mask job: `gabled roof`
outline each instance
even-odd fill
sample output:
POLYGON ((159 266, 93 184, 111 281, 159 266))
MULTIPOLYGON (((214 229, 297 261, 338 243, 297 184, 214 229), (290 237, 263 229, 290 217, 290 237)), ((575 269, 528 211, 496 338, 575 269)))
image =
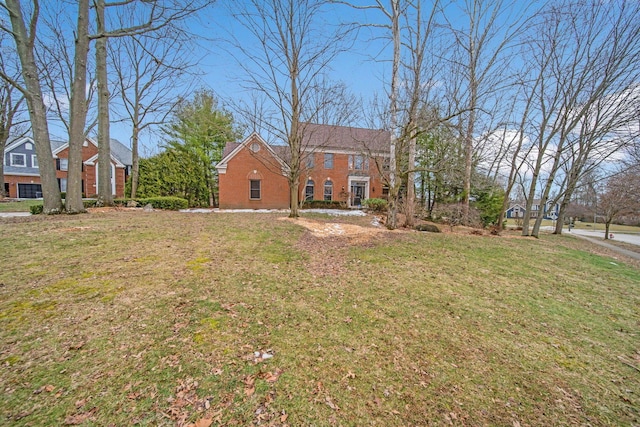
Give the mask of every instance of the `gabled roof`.
MULTIPOLYGON (((132 151, 122 143, 115 139, 110 139, 110 147, 111 157, 117 165, 123 167, 132 165, 132 151)), ((67 142, 64 142, 53 151, 54 158, 57 157, 57 154, 70 146, 67 142)), ((88 137, 85 140, 98 147, 97 141, 92 138, 88 137)), ((89 163, 94 162, 98 158, 95 156, 85 161, 89 163)))
POLYGON ((268 143, 255 132, 254 132, 240 143, 227 143, 223 152, 223 157, 216 167, 219 173, 223 173, 225 172, 229 161, 234 157, 245 147, 251 142, 257 142, 267 149, 272 156, 280 165, 283 171, 288 170, 288 165, 286 165, 282 159, 274 150, 274 146, 269 145, 268 143))

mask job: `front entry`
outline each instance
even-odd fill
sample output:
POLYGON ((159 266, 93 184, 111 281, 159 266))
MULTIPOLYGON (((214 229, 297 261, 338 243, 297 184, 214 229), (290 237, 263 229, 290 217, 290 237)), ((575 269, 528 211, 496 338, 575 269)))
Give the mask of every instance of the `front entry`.
POLYGON ((366 196, 366 190, 367 182, 355 181, 351 181, 351 207, 361 207, 362 203, 366 196))

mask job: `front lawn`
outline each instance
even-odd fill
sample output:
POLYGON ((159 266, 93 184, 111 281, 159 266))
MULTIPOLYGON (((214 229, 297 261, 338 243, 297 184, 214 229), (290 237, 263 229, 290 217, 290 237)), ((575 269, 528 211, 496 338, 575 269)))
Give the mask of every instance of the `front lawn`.
POLYGON ((640 421, 640 268, 620 260, 594 254, 589 243, 566 236, 546 236, 540 239, 374 230, 370 218, 311 218, 317 229, 315 234, 281 214, 189 214, 173 212, 115 211, 80 215, 1 220, 3 264, 0 275, 0 424, 27 425, 202 425, 337 425, 350 426, 465 425, 538 426, 561 425, 639 425, 640 421))
POLYGON ((14 199, 6 200, 7 199, 0 201, 0 212, 29 212, 31 206, 41 204, 43 203, 42 199, 16 200, 14 199))

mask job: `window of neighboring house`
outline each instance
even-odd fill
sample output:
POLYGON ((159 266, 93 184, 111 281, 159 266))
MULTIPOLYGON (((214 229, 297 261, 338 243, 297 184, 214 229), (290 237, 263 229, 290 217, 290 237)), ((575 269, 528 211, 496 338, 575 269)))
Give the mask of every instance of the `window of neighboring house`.
POLYGON ((308 155, 306 159, 306 165, 307 169, 311 169, 314 168, 314 157, 313 153, 312 153, 308 155))
POLYGON ((324 185, 324 200, 330 201, 332 200, 333 192, 333 185, 331 181, 326 181, 324 185))
POLYGON ((261 199, 261 180, 250 180, 250 199, 253 200, 257 200, 261 199))
POLYGON ((333 153, 325 153, 324 156, 324 168, 327 169, 333 169, 334 157, 333 153))
POLYGON ((32 155, 31 157, 32 163, 32 167, 35 168, 39 168, 39 165, 38 160, 36 155, 32 155))
POLYGON ((33 145, 32 144, 27 142, 24 146, 26 150, 31 151, 33 149, 33 145))
POLYGON ((59 187, 61 192, 66 192, 67 190, 67 178, 59 178, 58 181, 59 187))
POLYGON ((25 154, 17 153, 10 153, 10 166, 26 167, 26 156, 25 154))
POLYGON ((307 182, 305 189, 305 200, 313 200, 314 194, 314 181, 310 179, 307 182))
POLYGON ((382 190, 382 196, 384 197, 388 197, 389 195, 389 187, 387 185, 383 185, 382 190))
POLYGON ((67 171, 68 169, 68 159, 66 158, 61 158, 57 159, 57 169, 61 171, 67 171))
POLYGON ((389 171, 390 169, 390 158, 384 158, 382 163, 382 167, 383 171, 389 171))
POLYGON ((367 158, 363 155, 349 155, 349 169, 356 170, 368 170, 368 158, 367 158))

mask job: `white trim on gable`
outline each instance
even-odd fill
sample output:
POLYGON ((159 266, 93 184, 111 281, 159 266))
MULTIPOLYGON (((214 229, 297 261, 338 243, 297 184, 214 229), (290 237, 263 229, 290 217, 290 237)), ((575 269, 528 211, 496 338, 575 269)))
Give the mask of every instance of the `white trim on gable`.
MULTIPOLYGON (((83 162, 84 164, 93 166, 97 163, 98 157, 98 153, 90 158, 83 162)), ((119 168, 125 168, 126 166, 119 161, 112 155, 111 154, 111 159, 114 164, 119 168)))
POLYGON ((280 164, 282 168, 282 173, 285 177, 289 168, 275 152, 270 146, 260 135, 255 132, 253 132, 242 142, 232 151, 219 162, 216 166, 216 168, 219 174, 225 174, 227 169, 228 163, 231 159, 237 155, 245 146, 248 150, 248 144, 254 141, 254 139, 265 147, 268 151, 276 160, 280 164))
POLYGON ((23 137, 13 142, 12 143, 5 147, 5 153, 7 153, 17 147, 27 142, 29 142, 35 145, 35 144, 34 140, 30 137, 23 137))

